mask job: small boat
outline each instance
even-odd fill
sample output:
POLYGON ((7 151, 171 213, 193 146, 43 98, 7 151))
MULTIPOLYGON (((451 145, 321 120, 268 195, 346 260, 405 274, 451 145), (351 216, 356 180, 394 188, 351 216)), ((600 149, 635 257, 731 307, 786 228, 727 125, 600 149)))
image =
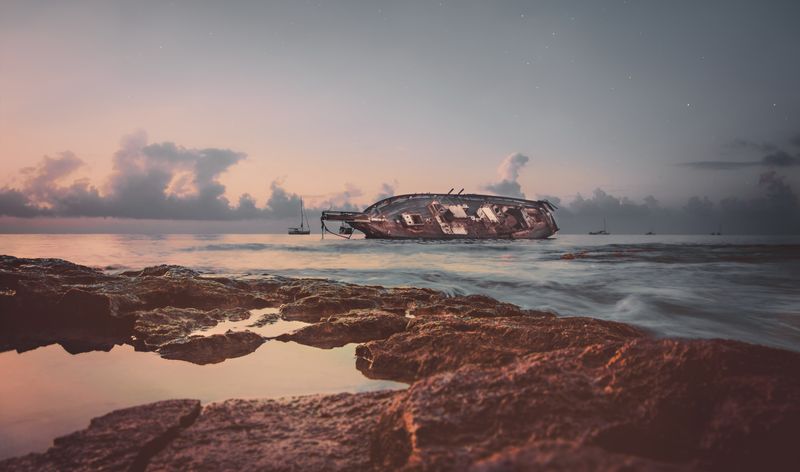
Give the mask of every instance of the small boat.
POLYGON ((304 211, 303 201, 301 197, 300 201, 301 219, 301 223, 300 227, 292 227, 288 229, 288 235, 310 235, 310 227, 307 222, 307 218, 304 211))
POLYGON ((606 227, 606 219, 604 216, 603 223, 603 229, 598 231, 591 231, 587 234, 592 235, 607 235, 611 234, 607 232, 606 227))
POLYGON ((545 239, 559 231, 552 214, 556 207, 546 200, 535 201, 509 197, 475 194, 452 194, 452 190, 446 194, 428 193, 397 195, 378 201, 361 212, 328 210, 322 212, 321 217, 323 236, 325 232, 348 239, 355 230, 362 231, 367 239, 415 239, 438 240, 463 239, 545 239), (338 233, 326 227, 326 221, 341 222, 338 233))

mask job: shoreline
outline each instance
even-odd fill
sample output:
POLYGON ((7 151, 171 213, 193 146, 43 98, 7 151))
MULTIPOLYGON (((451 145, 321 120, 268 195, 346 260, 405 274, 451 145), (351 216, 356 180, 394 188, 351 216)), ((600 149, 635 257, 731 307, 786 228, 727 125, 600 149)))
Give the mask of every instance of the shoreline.
POLYGON ((368 378, 409 383, 408 390, 296 397, 277 400, 230 400, 201 406, 198 400, 173 400, 119 410, 93 420, 88 429, 56 439, 50 451, 0 461, 0 468, 27 470, 50 468, 92 469, 102 467, 164 470, 217 467, 281 470, 287 468, 346 470, 412 469, 417 470, 514 470, 561 467, 567 469, 622 468, 674 470, 754 467, 786 470, 800 459, 793 440, 800 431, 800 354, 736 341, 660 339, 627 324, 584 317, 560 317, 550 313, 524 309, 480 295, 450 297, 431 289, 389 288, 274 276, 237 278, 202 274, 181 266, 157 266, 113 275, 57 259, 22 259, 0 255, 0 351, 23 351, 58 342, 70 353, 110 349, 117 344, 130 344, 137 350, 157 352, 160 356, 204 365, 250 354, 265 342, 294 342, 322 349, 357 343, 355 367, 368 378), (228 321, 243 321, 247 310, 272 307, 279 311, 254 321, 267 324, 279 320, 310 323, 292 332, 268 338, 246 330, 197 337, 192 334, 228 321))

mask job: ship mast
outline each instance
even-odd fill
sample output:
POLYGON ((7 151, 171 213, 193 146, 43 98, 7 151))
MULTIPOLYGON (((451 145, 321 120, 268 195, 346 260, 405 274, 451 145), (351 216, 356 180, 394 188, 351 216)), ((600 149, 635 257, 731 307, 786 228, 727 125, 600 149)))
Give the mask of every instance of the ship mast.
POLYGON ((303 200, 301 196, 300 200, 301 208, 301 224, 300 229, 303 230, 304 230, 304 219, 305 221, 304 213, 303 200))

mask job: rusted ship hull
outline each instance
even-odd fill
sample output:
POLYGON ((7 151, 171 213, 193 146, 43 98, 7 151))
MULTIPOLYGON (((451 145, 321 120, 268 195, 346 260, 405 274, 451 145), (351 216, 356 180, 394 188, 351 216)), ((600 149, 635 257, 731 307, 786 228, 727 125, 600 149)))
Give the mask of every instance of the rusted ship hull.
POLYGON ((339 221, 365 234, 366 238, 385 239, 546 239, 559 230, 552 213, 556 207, 547 201, 535 201, 506 197, 472 194, 461 195, 439 194, 409 194, 391 197, 377 202, 361 212, 323 211, 321 218, 323 232, 327 230, 326 221, 339 221))

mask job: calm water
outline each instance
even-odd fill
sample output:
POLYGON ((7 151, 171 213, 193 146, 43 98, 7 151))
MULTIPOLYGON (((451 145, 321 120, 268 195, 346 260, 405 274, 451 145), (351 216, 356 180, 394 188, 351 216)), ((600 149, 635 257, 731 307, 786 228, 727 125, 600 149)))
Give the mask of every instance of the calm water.
MULTIPOLYGON (((163 263, 178 264, 210 272, 234 274, 272 274, 319 277, 365 284, 430 287, 452 294, 482 293, 529 308, 551 310, 563 315, 586 315, 631 323, 648 329, 658 335, 731 338, 800 351, 800 239, 793 237, 703 236, 588 236, 566 235, 547 241, 418 242, 324 239, 318 236, 252 235, 0 235, 0 253, 23 257, 57 257, 113 272, 163 263)), ((45 449, 53 437, 86 426, 90 418, 116 408, 168 398, 185 397, 212 401, 235 397, 270 397, 300 394, 402 387, 397 384, 367 380, 354 368, 353 345, 327 351, 289 343, 267 342, 254 354, 207 367, 162 359, 152 353, 137 353, 125 345, 106 353, 89 353, 71 356, 56 345, 21 354, 0 353, 0 457, 45 449)), ((281 325, 273 329, 292 329, 297 326, 281 325)))

